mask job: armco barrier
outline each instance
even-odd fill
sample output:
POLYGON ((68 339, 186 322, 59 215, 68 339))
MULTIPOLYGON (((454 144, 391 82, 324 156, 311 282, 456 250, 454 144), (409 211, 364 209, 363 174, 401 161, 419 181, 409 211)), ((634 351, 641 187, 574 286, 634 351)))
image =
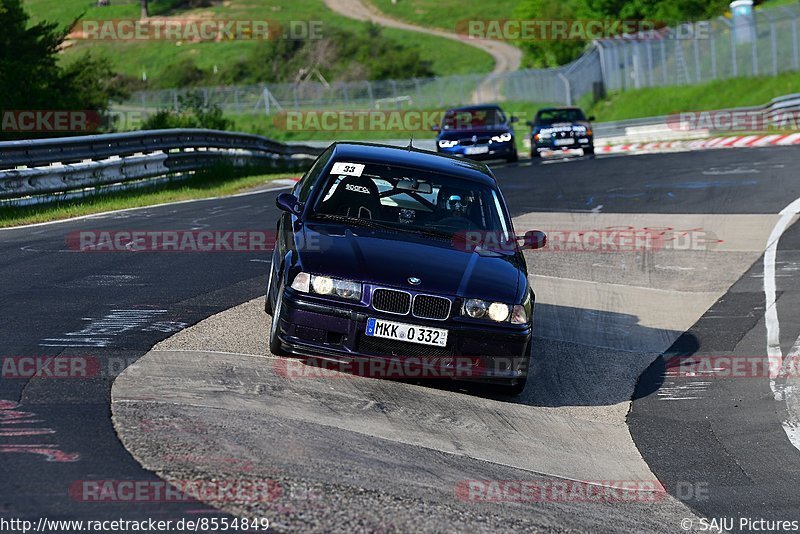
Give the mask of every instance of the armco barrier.
MULTIPOLYGON (((673 140, 706 137, 720 133, 736 134, 741 132, 731 131, 721 131, 710 128, 701 130, 683 129, 677 120, 679 114, 606 122, 593 123, 593 128, 596 145, 607 144, 634 143, 673 140), (671 135, 663 135, 665 131, 671 135)), ((773 99, 765 105, 723 109, 704 112, 712 115, 729 112, 745 112, 763 116, 763 124, 779 124, 784 123, 800 125, 800 93, 781 96, 773 99)))
POLYGON ((0 200, 7 204, 29 197, 35 197, 36 202, 59 199, 58 194, 113 184, 138 184, 151 179, 162 181, 165 177, 182 176, 224 162, 240 167, 252 165, 259 168, 292 170, 305 168, 324 148, 283 144, 257 135, 201 129, 183 129, 179 130, 157 130, 51 139, 43 139, 0 142, 0 200))

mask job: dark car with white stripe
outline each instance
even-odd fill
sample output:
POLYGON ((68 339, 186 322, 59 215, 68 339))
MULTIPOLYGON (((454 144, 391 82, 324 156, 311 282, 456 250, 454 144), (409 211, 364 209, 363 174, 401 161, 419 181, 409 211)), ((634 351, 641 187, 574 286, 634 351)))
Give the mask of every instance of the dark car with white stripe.
POLYGON ((556 107, 539 109, 534 120, 527 123, 531 128, 531 157, 535 158, 558 153, 571 152, 581 150, 583 155, 594 155, 594 147, 593 133, 590 121, 594 120, 593 115, 587 118, 582 110, 576 107, 556 107))

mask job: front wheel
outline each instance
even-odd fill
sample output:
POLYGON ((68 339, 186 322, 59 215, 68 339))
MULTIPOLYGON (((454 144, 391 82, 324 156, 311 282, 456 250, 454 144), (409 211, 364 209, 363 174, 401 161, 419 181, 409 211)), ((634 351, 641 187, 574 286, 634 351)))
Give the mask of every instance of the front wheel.
POLYGON ((511 155, 507 157, 507 162, 511 163, 516 162, 519 160, 518 153, 515 149, 514 151, 511 155))
POLYGON ((276 356, 281 356, 286 354, 282 347, 279 337, 280 327, 280 316, 282 312, 284 296, 284 284, 282 278, 278 285, 277 290, 278 290, 272 315, 271 326, 269 337, 269 348, 271 353, 276 356))
POLYGON ((590 146, 583 149, 583 151, 584 155, 589 156, 593 156, 595 153, 594 147, 592 146, 590 146))

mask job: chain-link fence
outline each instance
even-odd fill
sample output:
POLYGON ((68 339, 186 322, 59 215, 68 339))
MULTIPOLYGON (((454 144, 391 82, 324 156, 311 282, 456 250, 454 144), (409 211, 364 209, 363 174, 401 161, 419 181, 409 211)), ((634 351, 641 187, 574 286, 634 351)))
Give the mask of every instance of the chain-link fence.
POLYGON ((600 53, 605 88, 610 91, 657 86, 694 84, 740 76, 776 75, 782 72, 800 69, 798 51, 798 19, 800 15, 800 4, 793 5, 761 10, 731 19, 724 17, 702 23, 686 24, 660 32, 650 32, 624 38, 599 41, 594 44, 600 53))
POLYGON ((573 104, 588 94, 655 86, 692 84, 740 76, 775 75, 781 72, 800 69, 798 31, 799 5, 760 10, 746 17, 724 18, 611 39, 595 41, 579 59, 565 66, 549 69, 531 69, 502 74, 478 75, 459 75, 420 79, 323 83, 315 81, 138 92, 116 109, 149 113, 161 109, 178 109, 182 94, 199 91, 206 104, 218 106, 227 113, 250 114, 254 113, 267 114, 288 110, 333 110, 432 109, 466 104, 504 101, 573 104))

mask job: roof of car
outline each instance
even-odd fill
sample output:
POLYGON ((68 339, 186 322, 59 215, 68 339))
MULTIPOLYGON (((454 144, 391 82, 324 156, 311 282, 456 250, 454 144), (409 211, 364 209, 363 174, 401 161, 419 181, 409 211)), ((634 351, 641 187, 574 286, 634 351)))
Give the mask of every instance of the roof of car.
POLYGON ((426 170, 451 175, 455 175, 461 178, 491 185, 497 184, 488 167, 483 163, 471 160, 440 155, 436 153, 414 148, 390 146, 371 143, 351 142, 335 142, 332 160, 341 161, 351 159, 357 162, 394 165, 426 170))

